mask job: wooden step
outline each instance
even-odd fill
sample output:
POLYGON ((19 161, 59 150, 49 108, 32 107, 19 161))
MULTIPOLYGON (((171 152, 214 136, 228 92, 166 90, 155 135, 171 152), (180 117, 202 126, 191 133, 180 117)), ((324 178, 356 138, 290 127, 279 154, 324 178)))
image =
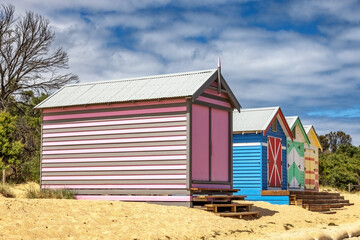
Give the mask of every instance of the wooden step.
POLYGON ((241 219, 241 218, 248 217, 255 217, 255 218, 259 217, 260 212, 233 212, 229 213, 216 213, 216 215, 223 217, 237 217, 241 219))
POLYGON ((325 192, 309 191, 289 191, 290 193, 290 195, 323 195, 336 196, 340 196, 340 193, 331 193, 325 192))
POLYGON ((210 188, 190 188, 190 191, 198 193, 203 192, 215 192, 224 193, 229 192, 227 193, 232 193, 240 191, 240 189, 226 189, 210 188))
POLYGON ((310 211, 330 211, 330 205, 328 204, 306 204, 302 205, 303 207, 304 208, 310 211))
POLYGON ((193 196, 192 201, 207 202, 215 202, 237 200, 243 200, 247 197, 246 196, 240 195, 231 196, 225 195, 201 195, 197 196, 193 196))
POLYGON ((246 208, 244 210, 248 212, 251 208, 254 205, 251 203, 235 203, 233 204, 206 204, 203 206, 207 207, 208 212, 209 211, 214 211, 212 212, 217 213, 219 208, 222 208, 222 210, 226 210, 227 208, 231 208, 231 212, 238 212, 239 209, 237 208, 242 208, 242 207, 246 208))
POLYGON ((295 197, 297 199, 311 199, 315 200, 316 198, 316 200, 323 199, 335 199, 344 200, 344 197, 342 196, 323 195, 290 195, 291 197, 295 197))
POLYGON ((296 205, 308 204, 312 204, 329 203, 341 203, 345 204, 349 203, 349 200, 330 199, 297 199, 296 201, 296 205))

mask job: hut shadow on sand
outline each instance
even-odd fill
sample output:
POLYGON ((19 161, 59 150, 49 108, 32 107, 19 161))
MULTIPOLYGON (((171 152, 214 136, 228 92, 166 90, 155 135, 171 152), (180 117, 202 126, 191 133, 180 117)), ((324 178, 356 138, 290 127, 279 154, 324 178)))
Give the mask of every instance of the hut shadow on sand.
POLYGON ((272 216, 276 214, 276 213, 280 213, 277 211, 271 210, 269 209, 256 206, 254 206, 250 209, 253 211, 260 212, 259 216, 261 217, 268 216, 272 216))

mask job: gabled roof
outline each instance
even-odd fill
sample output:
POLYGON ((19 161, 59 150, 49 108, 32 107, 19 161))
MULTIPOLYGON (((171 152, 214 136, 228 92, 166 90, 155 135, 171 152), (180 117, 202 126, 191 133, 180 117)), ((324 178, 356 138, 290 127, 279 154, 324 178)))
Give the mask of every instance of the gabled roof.
POLYGON ((293 130, 294 129, 296 125, 298 125, 302 133, 307 144, 310 145, 310 141, 307 135, 301 122, 299 117, 297 116, 288 116, 290 117, 285 117, 288 124, 291 130, 293 130))
POLYGON ((274 118, 277 118, 284 131, 285 135, 292 138, 292 134, 290 129, 285 119, 280 107, 269 107, 267 108, 260 108, 242 109, 240 113, 234 111, 233 116, 233 132, 241 133, 252 132, 263 132, 264 136, 269 129, 274 118))
MULTIPOLYGON (((197 97, 208 86, 217 79, 217 69, 171 74, 158 75, 145 77, 117 80, 66 85, 39 104, 34 108, 47 108, 71 106, 121 102, 161 99, 183 97, 197 97)), ((221 82, 222 86, 226 91, 233 107, 239 110, 241 106, 228 86, 222 76, 221 82)))
POLYGON ((305 125, 303 126, 306 133, 311 143, 315 143, 313 144, 318 147, 322 152, 323 150, 323 148, 322 147, 318 136, 313 125, 305 125))

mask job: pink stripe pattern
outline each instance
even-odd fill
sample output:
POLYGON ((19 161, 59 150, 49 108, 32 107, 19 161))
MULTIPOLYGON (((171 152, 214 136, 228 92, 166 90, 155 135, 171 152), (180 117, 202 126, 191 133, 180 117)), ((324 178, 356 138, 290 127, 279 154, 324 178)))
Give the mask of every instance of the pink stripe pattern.
POLYGON ((110 171, 125 170, 123 171, 130 170, 157 170, 161 169, 168 170, 177 170, 186 169, 186 165, 149 165, 147 166, 110 166, 102 167, 98 166, 86 167, 46 167, 42 168, 43 173, 44 172, 53 172, 72 171, 110 171))
POLYGON ((187 175, 183 174, 178 174, 180 175, 121 175, 113 176, 109 175, 99 176, 44 176, 43 175, 42 180, 130 180, 151 179, 185 179, 187 175))
POLYGON ((93 184, 79 185, 72 184, 68 185, 42 185, 43 188, 54 189, 186 189, 186 184, 176 184, 170 185, 172 184, 164 185, 151 185, 143 184, 139 185, 135 184, 126 185, 120 184, 113 184, 101 185, 97 184, 97 185, 93 184))
POLYGON ((157 160, 155 161, 166 160, 186 160, 186 155, 172 155, 168 156, 165 155, 161 156, 149 156, 121 157, 114 157, 94 158, 69 158, 47 159, 43 158, 42 161, 44 163, 57 163, 76 162, 102 162, 123 161, 150 161, 157 160))
POLYGON ((124 115, 145 114, 158 113, 175 112, 186 111, 186 106, 182 106, 178 107, 169 107, 159 108, 147 109, 127 110, 119 111, 103 112, 91 113, 69 114, 63 115, 45 116, 44 115, 43 120, 47 121, 48 120, 60 120, 65 119, 86 118, 99 117, 120 116, 124 115))
POLYGON ((219 93, 215 90, 209 89, 207 89, 203 92, 205 93, 220 97, 225 98, 223 99, 228 99, 227 95, 225 93, 217 94, 219 93))
POLYGON ((141 101, 133 103, 123 103, 103 104, 84 106, 74 106, 70 107, 60 108, 42 109, 44 113, 63 112, 75 111, 88 110, 101 109, 105 109, 123 107, 147 106, 152 105, 159 105, 177 103, 183 103, 187 101, 183 98, 180 98, 176 99, 169 99, 157 101, 141 101))
POLYGON ((185 121, 187 116, 181 116, 179 117, 168 117, 150 118, 134 119, 128 120, 130 119, 122 120, 101 121, 87 122, 76 123, 60 124, 45 124, 43 125, 43 129, 51 129, 66 128, 83 127, 104 126, 118 125, 137 124, 148 123, 167 122, 185 121))
POLYGON ((197 99, 197 100, 205 102, 210 103, 217 105, 226 107, 231 108, 231 107, 230 103, 221 101, 219 100, 209 98, 201 96, 200 95, 197 99))
POLYGON ((43 146, 51 146, 72 145, 77 145, 98 144, 103 144, 124 143, 145 142, 171 141, 175 141, 186 140, 186 136, 184 135, 182 136, 178 136, 160 137, 156 137, 136 138, 132 138, 114 139, 110 139, 90 140, 68 141, 50 142, 43 142, 43 146))
POLYGON ((162 202, 160 201, 173 202, 187 202, 191 200, 191 196, 122 196, 106 195, 108 196, 90 195, 78 195, 77 194, 76 199, 81 200, 106 200, 133 201, 157 201, 162 202))
POLYGON ((65 154, 76 154, 87 153, 85 154, 92 153, 103 153, 124 152, 128 152, 149 151, 160 151, 181 150, 186 150, 186 146, 176 145, 178 146, 165 146, 145 147, 131 147, 125 148, 127 147, 121 148, 108 148, 88 149, 83 149, 63 150, 43 150, 42 153, 44 155, 65 154))
POLYGON ((129 129, 113 130, 93 131, 83 131, 75 132, 55 133, 44 133, 43 136, 44 138, 53 137, 58 137, 79 136, 100 135, 118 134, 133 133, 142 133, 157 132, 178 131, 182 131, 186 130, 186 126, 178 126, 176 127, 170 127, 150 128, 143 128, 129 129))

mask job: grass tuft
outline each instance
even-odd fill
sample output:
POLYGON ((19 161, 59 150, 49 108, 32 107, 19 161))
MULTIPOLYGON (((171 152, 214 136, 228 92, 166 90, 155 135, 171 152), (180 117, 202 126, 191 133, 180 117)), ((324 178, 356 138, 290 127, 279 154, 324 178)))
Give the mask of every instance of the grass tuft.
POLYGON ((16 197, 14 193, 10 188, 9 186, 5 184, 6 185, 1 184, 0 187, 0 195, 1 195, 7 198, 14 198, 16 197))
POLYGON ((35 198, 42 199, 75 199, 76 192, 66 189, 38 189, 30 188, 26 190, 26 197, 32 199, 37 199, 35 198))

